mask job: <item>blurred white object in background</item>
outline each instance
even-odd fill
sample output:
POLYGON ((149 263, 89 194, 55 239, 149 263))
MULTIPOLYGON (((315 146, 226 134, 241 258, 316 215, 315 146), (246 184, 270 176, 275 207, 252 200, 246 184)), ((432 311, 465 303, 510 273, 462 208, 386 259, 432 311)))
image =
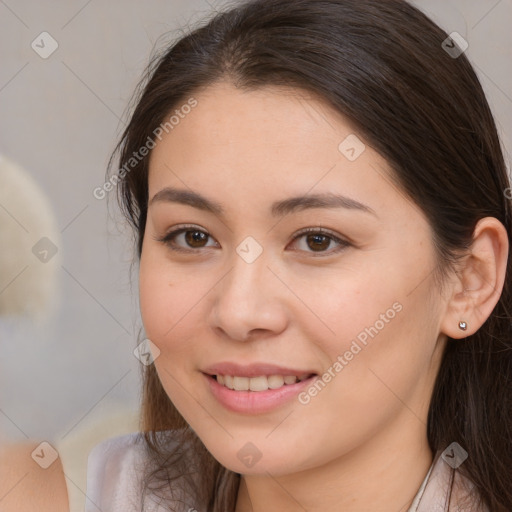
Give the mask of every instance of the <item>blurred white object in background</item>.
POLYGON ((51 205, 45 194, 28 172, 19 165, 0 154, 0 317, 23 317, 37 324, 42 323, 49 318, 59 305, 59 298, 56 274, 61 262, 61 237, 51 205))
MULTIPOLYGON (((7 346, 21 336, 37 343, 38 326, 48 325, 60 302, 58 279, 58 271, 62 261, 61 235, 49 200, 30 174, 19 165, 0 154, 0 342, 7 346)), ((83 512, 85 505, 87 458, 90 450, 102 440, 139 430, 139 413, 117 402, 108 402, 106 409, 97 408, 68 436, 50 441, 60 457, 66 481, 70 512, 83 512)), ((27 450, 35 447, 40 440, 29 439, 25 441, 16 437, 18 451, 13 456, 14 460, 27 450)), ((13 440, 0 429, 0 449, 9 447, 13 440)), ((7 358, 5 362, 17 361, 21 370, 21 359, 7 358)), ((13 393, 12 389, 0 389, 0 399, 3 391, 13 393)))

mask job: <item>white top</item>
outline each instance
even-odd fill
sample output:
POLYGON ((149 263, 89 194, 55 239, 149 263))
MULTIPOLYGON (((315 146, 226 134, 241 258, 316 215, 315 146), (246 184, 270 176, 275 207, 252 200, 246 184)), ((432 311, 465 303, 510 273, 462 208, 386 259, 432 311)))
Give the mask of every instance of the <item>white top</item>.
MULTIPOLYGON (((145 453, 142 433, 137 432, 103 440, 91 450, 88 458, 86 503, 85 512, 165 512, 169 510, 148 497, 142 510, 141 506, 142 486, 142 478, 144 474, 145 453)), ((458 497, 464 496, 463 485, 466 492, 472 489, 472 484, 462 477, 460 473, 445 462, 439 452, 407 512, 448 512, 462 510, 457 507, 458 497), (452 494, 450 491, 451 479, 455 479, 452 494)), ((487 508, 478 508, 474 504, 472 509, 464 508, 465 512, 489 512, 487 508)), ((186 511, 193 507, 197 508, 197 512, 207 512, 198 509, 198 503, 182 508, 186 511)))
POLYGON ((93 448, 88 457, 85 512, 168 512, 168 509, 160 507, 153 501, 148 498, 143 509, 141 508, 142 486, 146 456, 144 452, 142 434, 136 432, 104 440, 93 448))

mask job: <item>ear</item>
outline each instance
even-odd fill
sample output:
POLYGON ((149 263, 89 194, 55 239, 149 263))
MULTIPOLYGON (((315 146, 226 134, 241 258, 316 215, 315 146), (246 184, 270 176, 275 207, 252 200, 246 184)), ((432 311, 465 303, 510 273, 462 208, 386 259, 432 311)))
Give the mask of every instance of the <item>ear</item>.
POLYGON ((441 331, 452 338, 464 338, 476 332, 484 323, 492 312, 498 301, 502 291, 506 275, 509 246, 507 232, 502 223, 494 217, 486 217, 479 220, 474 230, 470 252, 462 264, 455 279, 445 313, 440 326, 441 331), (466 323, 466 330, 462 330, 458 325, 461 321, 466 323))

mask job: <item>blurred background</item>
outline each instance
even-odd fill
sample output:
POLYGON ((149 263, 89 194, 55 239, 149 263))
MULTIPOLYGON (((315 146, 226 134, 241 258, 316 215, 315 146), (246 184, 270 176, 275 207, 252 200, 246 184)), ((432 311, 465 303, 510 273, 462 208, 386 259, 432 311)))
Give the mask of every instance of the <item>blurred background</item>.
POLYGON ((134 250, 130 231, 125 228, 116 208, 115 191, 98 200, 92 191, 104 184, 107 161, 126 122, 129 99, 154 49, 179 35, 196 20, 209 15, 221 4, 202 0, 166 1, 33 1, 0 1, 0 150, 4 167, 21 166, 1 175, 0 232, 9 233, 0 250, 9 261, 0 266, 0 297, 7 297, 0 305, 0 435, 9 439, 42 438, 53 441, 71 433, 92 416, 111 413, 113 404, 135 411, 139 402, 140 364, 133 352, 141 323, 138 312, 136 271, 129 273, 134 250), (43 213, 41 207, 26 212, 41 194, 47 198, 45 221, 36 227, 30 224, 43 213), (33 254, 32 247, 45 236, 40 248, 41 255, 33 254), (29 175, 19 184, 11 183, 23 172, 29 175), (26 195, 26 184, 31 177, 36 183, 26 195), (52 303, 34 320, 47 298, 52 303), (43 273, 46 277, 37 284, 33 279, 43 273), (33 300, 28 312, 21 306, 33 300), (11 315, 22 308, 23 317, 11 315), (12 196, 18 190, 24 201, 12 196), (47 288, 53 279, 54 291, 47 288), (17 307, 7 308, 16 299, 17 307))
MULTIPOLYGON (((115 191, 98 200, 92 191, 104 184, 107 161, 126 122, 128 102, 153 52, 229 2, 209 0, 46 0, 0 0, 0 254, 0 439, 9 441, 46 440, 66 454, 65 475, 72 476, 71 464, 75 463, 76 487, 82 487, 84 455, 100 439, 136 430, 141 380, 140 362, 133 353, 141 323, 138 310, 137 265, 130 267, 134 254, 131 233, 118 212, 115 191)), ((508 162, 511 147, 512 121, 512 0, 419 0, 411 2, 428 14, 449 33, 456 31, 470 43, 466 52, 480 78, 497 121, 508 162)))

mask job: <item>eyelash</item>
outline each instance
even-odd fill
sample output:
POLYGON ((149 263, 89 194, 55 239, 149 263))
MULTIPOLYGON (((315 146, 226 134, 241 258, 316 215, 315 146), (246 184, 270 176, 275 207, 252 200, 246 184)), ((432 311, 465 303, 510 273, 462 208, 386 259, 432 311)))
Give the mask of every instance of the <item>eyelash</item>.
MULTIPOLYGON (((293 239, 294 241, 303 236, 309 234, 318 234, 327 237, 341 245, 336 250, 326 251, 320 251, 316 253, 313 251, 304 251, 309 252, 315 257, 321 257, 324 255, 331 255, 339 252, 352 245, 352 244, 345 240, 340 238, 330 231, 323 228, 320 227, 316 228, 307 228, 296 233, 293 239)), ((187 253, 196 252, 202 249, 208 249, 208 247, 202 248, 192 248, 186 249, 172 244, 173 239, 180 234, 189 231, 195 231, 203 233, 208 236, 211 237, 209 233, 192 225, 187 225, 185 226, 181 226, 167 233, 161 237, 155 237, 156 241, 163 243, 170 249, 177 252, 187 253)))

